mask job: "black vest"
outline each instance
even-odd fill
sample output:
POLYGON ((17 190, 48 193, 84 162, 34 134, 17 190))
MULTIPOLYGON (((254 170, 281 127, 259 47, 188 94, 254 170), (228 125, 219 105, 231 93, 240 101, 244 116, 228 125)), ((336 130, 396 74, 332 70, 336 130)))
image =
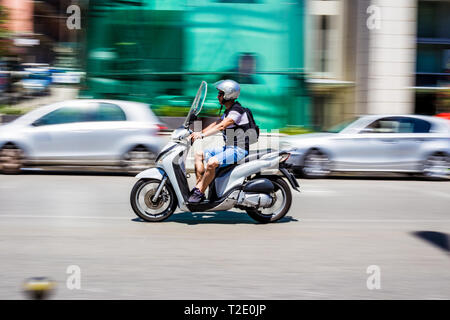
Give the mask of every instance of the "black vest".
MULTIPOLYGON (((241 125, 235 124, 227 128, 222 132, 225 143, 225 145, 230 146, 237 146, 248 151, 249 151, 249 137, 244 134, 250 127, 250 122, 241 125)), ((245 110, 237 100, 230 109, 226 109, 223 115, 222 120, 226 118, 231 111, 235 111, 241 114, 241 116, 247 116, 245 110)))

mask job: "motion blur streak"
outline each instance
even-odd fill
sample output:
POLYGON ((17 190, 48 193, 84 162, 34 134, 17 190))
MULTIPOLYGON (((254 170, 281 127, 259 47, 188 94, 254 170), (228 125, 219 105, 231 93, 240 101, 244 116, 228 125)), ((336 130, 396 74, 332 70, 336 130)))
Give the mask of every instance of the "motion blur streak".
MULTIPOLYGON (((77 265, 83 270, 80 289, 61 287, 50 296, 59 299, 450 299, 450 288, 449 249, 450 103, 450 0, 107 0, 0 0, 0 299, 23 299, 25 279, 50 279, 59 284, 68 283, 67 267, 77 265), (290 154, 283 166, 297 177, 301 192, 293 196, 290 212, 273 225, 259 225, 237 209, 231 212, 176 212, 164 223, 148 224, 135 217, 129 203, 135 173, 154 166, 161 148, 185 119, 201 81, 209 83, 204 107, 192 127, 196 132, 216 121, 221 112, 214 83, 229 78, 240 83, 239 104, 250 109, 261 132, 259 143, 290 154), (381 284, 367 288, 370 266, 377 266, 381 284)), ((192 147, 194 152, 223 144, 220 134, 200 140, 192 147)), ((186 161, 187 191, 196 184, 191 151, 186 161)))

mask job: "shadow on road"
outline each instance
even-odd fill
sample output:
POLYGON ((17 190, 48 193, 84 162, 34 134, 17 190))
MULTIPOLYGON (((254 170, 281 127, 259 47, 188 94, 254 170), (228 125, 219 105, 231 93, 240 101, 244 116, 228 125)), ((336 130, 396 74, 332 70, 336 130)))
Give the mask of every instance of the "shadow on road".
MULTIPOLYGON (((369 174, 365 175, 361 173, 355 173, 351 175, 333 175, 322 178, 321 180, 329 179, 330 180, 376 180, 397 181, 427 181, 440 182, 450 181, 450 178, 434 179, 432 180, 422 176, 418 175, 406 175, 391 173, 387 173, 376 175, 371 175, 369 174)), ((298 175, 295 175, 296 179, 305 180, 309 180, 298 175)))
MULTIPOLYGON (((57 175, 80 176, 124 176, 133 177, 139 172, 133 173, 128 173, 121 171, 117 168, 110 170, 105 170, 103 171, 93 167, 88 167, 90 168, 77 170, 78 169, 68 168, 53 169, 51 168, 42 170, 34 168, 28 168, 22 169, 21 173, 29 175, 57 175)), ((328 179, 333 180, 367 180, 408 181, 431 181, 428 179, 418 175, 408 175, 392 173, 374 174, 354 173, 350 175, 342 174, 329 176, 318 180, 324 180, 328 179)), ((309 180, 297 174, 294 174, 295 178, 301 180, 309 180)), ((449 178, 437 179, 432 181, 450 181, 450 176, 449 178)))
MULTIPOLYGON (((205 224, 262 224, 250 218, 246 213, 241 212, 227 211, 222 211, 218 212, 196 213, 189 212, 175 213, 164 222, 173 222, 182 223, 190 225, 205 224)), ((294 222, 299 221, 294 218, 289 216, 284 217, 275 223, 281 223, 294 222)), ((146 222, 140 218, 136 218, 131 221, 140 222, 146 222)))
POLYGON ((132 173, 118 172, 113 172, 91 171, 85 171, 69 170, 65 171, 61 170, 62 171, 56 170, 28 170, 26 169, 21 171, 21 174, 28 175, 48 175, 71 176, 124 176, 133 177, 137 174, 132 173))
POLYGON ((450 254, 450 235, 444 233, 431 231, 415 231, 417 232, 412 232, 413 235, 443 250, 447 253, 450 254))

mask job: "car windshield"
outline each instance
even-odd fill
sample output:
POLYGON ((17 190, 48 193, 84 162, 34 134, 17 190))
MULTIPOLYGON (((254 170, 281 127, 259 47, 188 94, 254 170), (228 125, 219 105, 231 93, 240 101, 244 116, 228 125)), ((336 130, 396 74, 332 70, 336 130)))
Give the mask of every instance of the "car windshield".
POLYGON ((360 118, 356 117, 353 117, 355 118, 348 119, 342 122, 332 126, 324 130, 324 132, 333 133, 338 133, 345 129, 347 127, 354 122, 360 118))

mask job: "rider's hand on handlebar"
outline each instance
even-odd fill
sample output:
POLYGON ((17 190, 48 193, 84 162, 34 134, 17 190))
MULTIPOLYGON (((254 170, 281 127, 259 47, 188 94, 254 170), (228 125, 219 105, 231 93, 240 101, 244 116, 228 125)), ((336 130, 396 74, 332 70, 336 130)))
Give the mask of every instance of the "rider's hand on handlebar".
POLYGON ((203 138, 202 137, 202 133, 200 132, 193 132, 189 137, 191 140, 193 144, 195 141, 195 140, 203 138))

